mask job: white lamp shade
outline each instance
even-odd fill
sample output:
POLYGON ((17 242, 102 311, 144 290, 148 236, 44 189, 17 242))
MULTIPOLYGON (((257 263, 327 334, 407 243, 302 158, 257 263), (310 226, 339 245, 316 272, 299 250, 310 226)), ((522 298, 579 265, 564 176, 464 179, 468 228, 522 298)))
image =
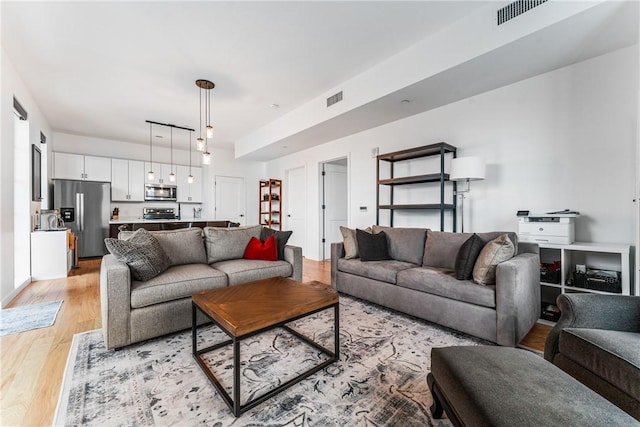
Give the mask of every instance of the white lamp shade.
POLYGON ((461 157, 459 158, 452 159, 451 164, 449 179, 458 181, 465 180, 481 180, 485 179, 485 164, 484 159, 477 157, 461 157))

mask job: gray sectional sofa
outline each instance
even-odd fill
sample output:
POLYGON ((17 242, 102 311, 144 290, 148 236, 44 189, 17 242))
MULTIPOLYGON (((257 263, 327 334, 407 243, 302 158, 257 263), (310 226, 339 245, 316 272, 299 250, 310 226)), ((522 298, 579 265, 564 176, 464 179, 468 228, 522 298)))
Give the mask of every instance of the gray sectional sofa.
MULTIPOLYGON (((105 346, 109 349, 122 347, 134 343, 191 327, 191 297, 193 293, 277 276, 288 277, 298 281, 302 280, 302 251, 300 247, 284 246, 283 259, 275 261, 251 260, 243 259, 243 253, 251 237, 260 238, 262 226, 230 228, 207 227, 203 230, 196 228, 151 232, 169 257, 171 266, 158 276, 146 281, 137 281, 133 279, 129 266, 110 253, 102 258, 100 277, 100 290, 102 321, 105 346)), ((119 238, 126 238, 134 232, 122 232, 119 238)))
MULTIPOLYGON (((344 242, 333 243, 331 250, 331 266, 332 286, 341 292, 505 346, 516 346, 538 319, 540 313, 539 254, 537 244, 518 243, 516 233, 507 233, 515 247, 515 257, 496 265, 496 285, 479 285, 470 280, 458 280, 454 273, 455 262, 459 249, 472 234, 462 233, 438 232, 420 228, 394 228, 374 226, 373 233, 385 232, 391 260, 362 262, 359 258, 345 259, 344 242)), ((503 232, 476 233, 485 243, 505 233, 503 232)))

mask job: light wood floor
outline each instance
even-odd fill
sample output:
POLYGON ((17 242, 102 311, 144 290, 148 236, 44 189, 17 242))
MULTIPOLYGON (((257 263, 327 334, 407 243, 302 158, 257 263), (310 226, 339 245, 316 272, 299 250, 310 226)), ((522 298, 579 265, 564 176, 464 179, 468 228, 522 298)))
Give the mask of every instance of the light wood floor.
MULTIPOLYGON (((80 261, 80 267, 72 271, 68 278, 32 282, 11 302, 7 308, 63 299, 63 303, 55 324, 51 327, 0 337, 0 426, 38 426, 51 425, 53 418, 68 354, 74 334, 101 328, 99 288, 99 276, 100 260, 80 261)), ((330 261, 313 261, 305 259, 303 263, 303 281, 316 280, 325 283, 330 283, 330 261)), ((543 350, 545 339, 550 327, 537 324, 521 344, 539 350, 543 350)))

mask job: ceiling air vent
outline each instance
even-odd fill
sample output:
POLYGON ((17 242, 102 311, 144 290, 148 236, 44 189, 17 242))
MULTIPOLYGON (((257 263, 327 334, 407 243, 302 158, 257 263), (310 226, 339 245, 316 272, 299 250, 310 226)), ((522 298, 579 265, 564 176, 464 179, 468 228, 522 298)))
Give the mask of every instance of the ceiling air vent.
POLYGON ((547 2, 549 0, 519 0, 513 2, 502 8, 497 11, 497 24, 500 25, 530 10, 542 4, 547 2))
POLYGON ((328 100, 327 101, 327 107, 329 107, 334 104, 338 102, 342 101, 343 97, 343 92, 341 91, 326 99, 328 100))

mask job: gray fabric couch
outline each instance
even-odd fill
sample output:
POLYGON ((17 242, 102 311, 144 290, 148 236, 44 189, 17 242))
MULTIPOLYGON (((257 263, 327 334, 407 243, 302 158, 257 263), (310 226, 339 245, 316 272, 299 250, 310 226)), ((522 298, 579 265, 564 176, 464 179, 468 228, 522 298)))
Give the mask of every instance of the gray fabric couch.
POLYGON ((556 299, 561 312, 561 317, 548 336, 545 345, 545 358, 640 421, 640 297, 619 295, 575 294, 562 294, 556 299))
MULTIPOLYGON (((496 266, 496 285, 479 285, 470 280, 458 280, 453 273, 458 250, 472 234, 441 232, 418 228, 394 228, 374 226, 373 233, 384 231, 387 237, 389 254, 393 260, 363 262, 359 259, 344 259, 344 246, 342 242, 332 244, 331 261, 332 286, 339 291, 396 310, 505 346, 516 346, 529 331, 540 316, 539 256, 537 244, 518 243, 516 233, 507 233, 516 247, 516 256, 496 266)), ((476 233, 485 243, 505 233, 501 232, 476 233)))
MULTIPOLYGON (((300 247, 284 246, 284 260, 273 261, 251 260, 242 259, 245 247, 252 237, 260 238, 261 226, 234 228, 223 228, 207 227, 203 230, 196 228, 152 232, 170 258, 171 266, 158 276, 143 282, 134 280, 127 265, 110 254, 104 256, 101 263, 100 288, 102 323, 105 345, 107 349, 117 348, 191 327, 191 295, 196 292, 238 284, 271 277, 288 277, 298 281, 302 280, 302 251, 300 247)), ((133 232, 122 232, 119 238, 125 238, 133 232)), ((200 318, 200 323, 206 319, 200 318)))

